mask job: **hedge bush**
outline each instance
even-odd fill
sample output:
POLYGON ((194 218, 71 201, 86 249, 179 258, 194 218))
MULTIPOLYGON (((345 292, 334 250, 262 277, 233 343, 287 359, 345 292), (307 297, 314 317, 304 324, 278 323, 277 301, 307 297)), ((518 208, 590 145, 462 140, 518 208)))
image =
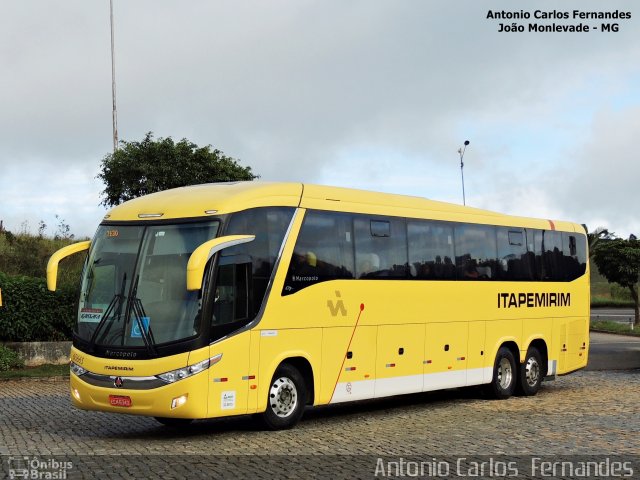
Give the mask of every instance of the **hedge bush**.
POLYGON ((20 276, 10 276, 0 272, 0 286, 3 304, 0 308, 0 341, 57 341, 70 339, 76 316, 76 304, 78 293, 78 288, 64 286, 57 292, 47 291, 45 279, 20 276))
POLYGON ((0 372, 9 371, 7 370, 23 368, 25 363, 18 357, 17 353, 12 350, 0 345, 0 372))

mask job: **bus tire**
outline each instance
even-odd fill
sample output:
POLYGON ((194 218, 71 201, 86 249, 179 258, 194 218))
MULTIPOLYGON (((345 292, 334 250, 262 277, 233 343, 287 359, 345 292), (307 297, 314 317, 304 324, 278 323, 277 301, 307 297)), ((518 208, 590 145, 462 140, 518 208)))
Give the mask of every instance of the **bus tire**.
POLYGON ((501 347, 497 353, 494 365, 492 382, 488 385, 488 392, 494 399, 507 399, 514 393, 516 386, 517 372, 515 359, 511 350, 506 347, 501 347))
POLYGON ((279 366, 274 375, 268 390, 267 407, 262 416, 263 422, 268 429, 273 430, 287 429, 296 425, 302 416, 305 408, 305 400, 307 397, 305 381, 299 371, 291 365, 285 363, 279 366))
POLYGON ((165 426, 170 427, 181 427, 186 426, 192 423, 193 419, 178 418, 160 417, 154 417, 158 422, 165 426))
POLYGON ((518 393, 527 396, 531 396, 536 395, 540 388, 543 376, 542 365, 542 358, 540 353, 536 347, 529 347, 525 360, 520 366, 518 378, 518 393))

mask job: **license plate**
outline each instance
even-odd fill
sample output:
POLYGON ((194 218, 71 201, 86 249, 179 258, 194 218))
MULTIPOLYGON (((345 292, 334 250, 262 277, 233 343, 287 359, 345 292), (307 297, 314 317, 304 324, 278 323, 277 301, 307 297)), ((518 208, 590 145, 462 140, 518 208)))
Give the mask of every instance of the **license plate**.
POLYGON ((112 406, 123 407, 130 407, 132 406, 132 402, 130 397, 128 396, 109 395, 109 401, 112 406))

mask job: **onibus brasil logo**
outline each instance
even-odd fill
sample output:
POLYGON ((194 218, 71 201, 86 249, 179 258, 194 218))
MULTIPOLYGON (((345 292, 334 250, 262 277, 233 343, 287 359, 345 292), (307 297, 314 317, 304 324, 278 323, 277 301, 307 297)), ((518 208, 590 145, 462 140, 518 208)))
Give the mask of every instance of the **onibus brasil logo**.
POLYGON ((58 480, 64 480, 68 478, 68 471, 72 469, 73 465, 71 461, 64 461, 51 458, 45 459, 35 456, 31 457, 27 456, 12 456, 8 457, 9 477, 11 479, 58 480))

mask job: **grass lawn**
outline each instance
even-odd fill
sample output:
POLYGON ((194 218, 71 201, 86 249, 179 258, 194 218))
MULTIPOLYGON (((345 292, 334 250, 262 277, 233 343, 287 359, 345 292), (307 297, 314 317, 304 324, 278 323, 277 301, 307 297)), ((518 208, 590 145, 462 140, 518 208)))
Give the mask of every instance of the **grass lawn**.
POLYGON ((611 321, 599 321, 592 321, 590 325, 590 331, 596 331, 621 334, 635 336, 640 336, 640 328, 636 327, 631 331, 629 323, 622 323, 611 321))
POLYGON ((44 365, 36 367, 26 367, 24 368, 0 372, 0 380, 5 379, 23 378, 26 377, 30 378, 60 376, 69 376, 69 367, 68 363, 63 365, 44 365))
POLYGON ((597 271, 597 267, 592 262, 590 274, 591 298, 591 307, 610 308, 633 308, 634 304, 628 291, 616 284, 611 284, 597 271))

